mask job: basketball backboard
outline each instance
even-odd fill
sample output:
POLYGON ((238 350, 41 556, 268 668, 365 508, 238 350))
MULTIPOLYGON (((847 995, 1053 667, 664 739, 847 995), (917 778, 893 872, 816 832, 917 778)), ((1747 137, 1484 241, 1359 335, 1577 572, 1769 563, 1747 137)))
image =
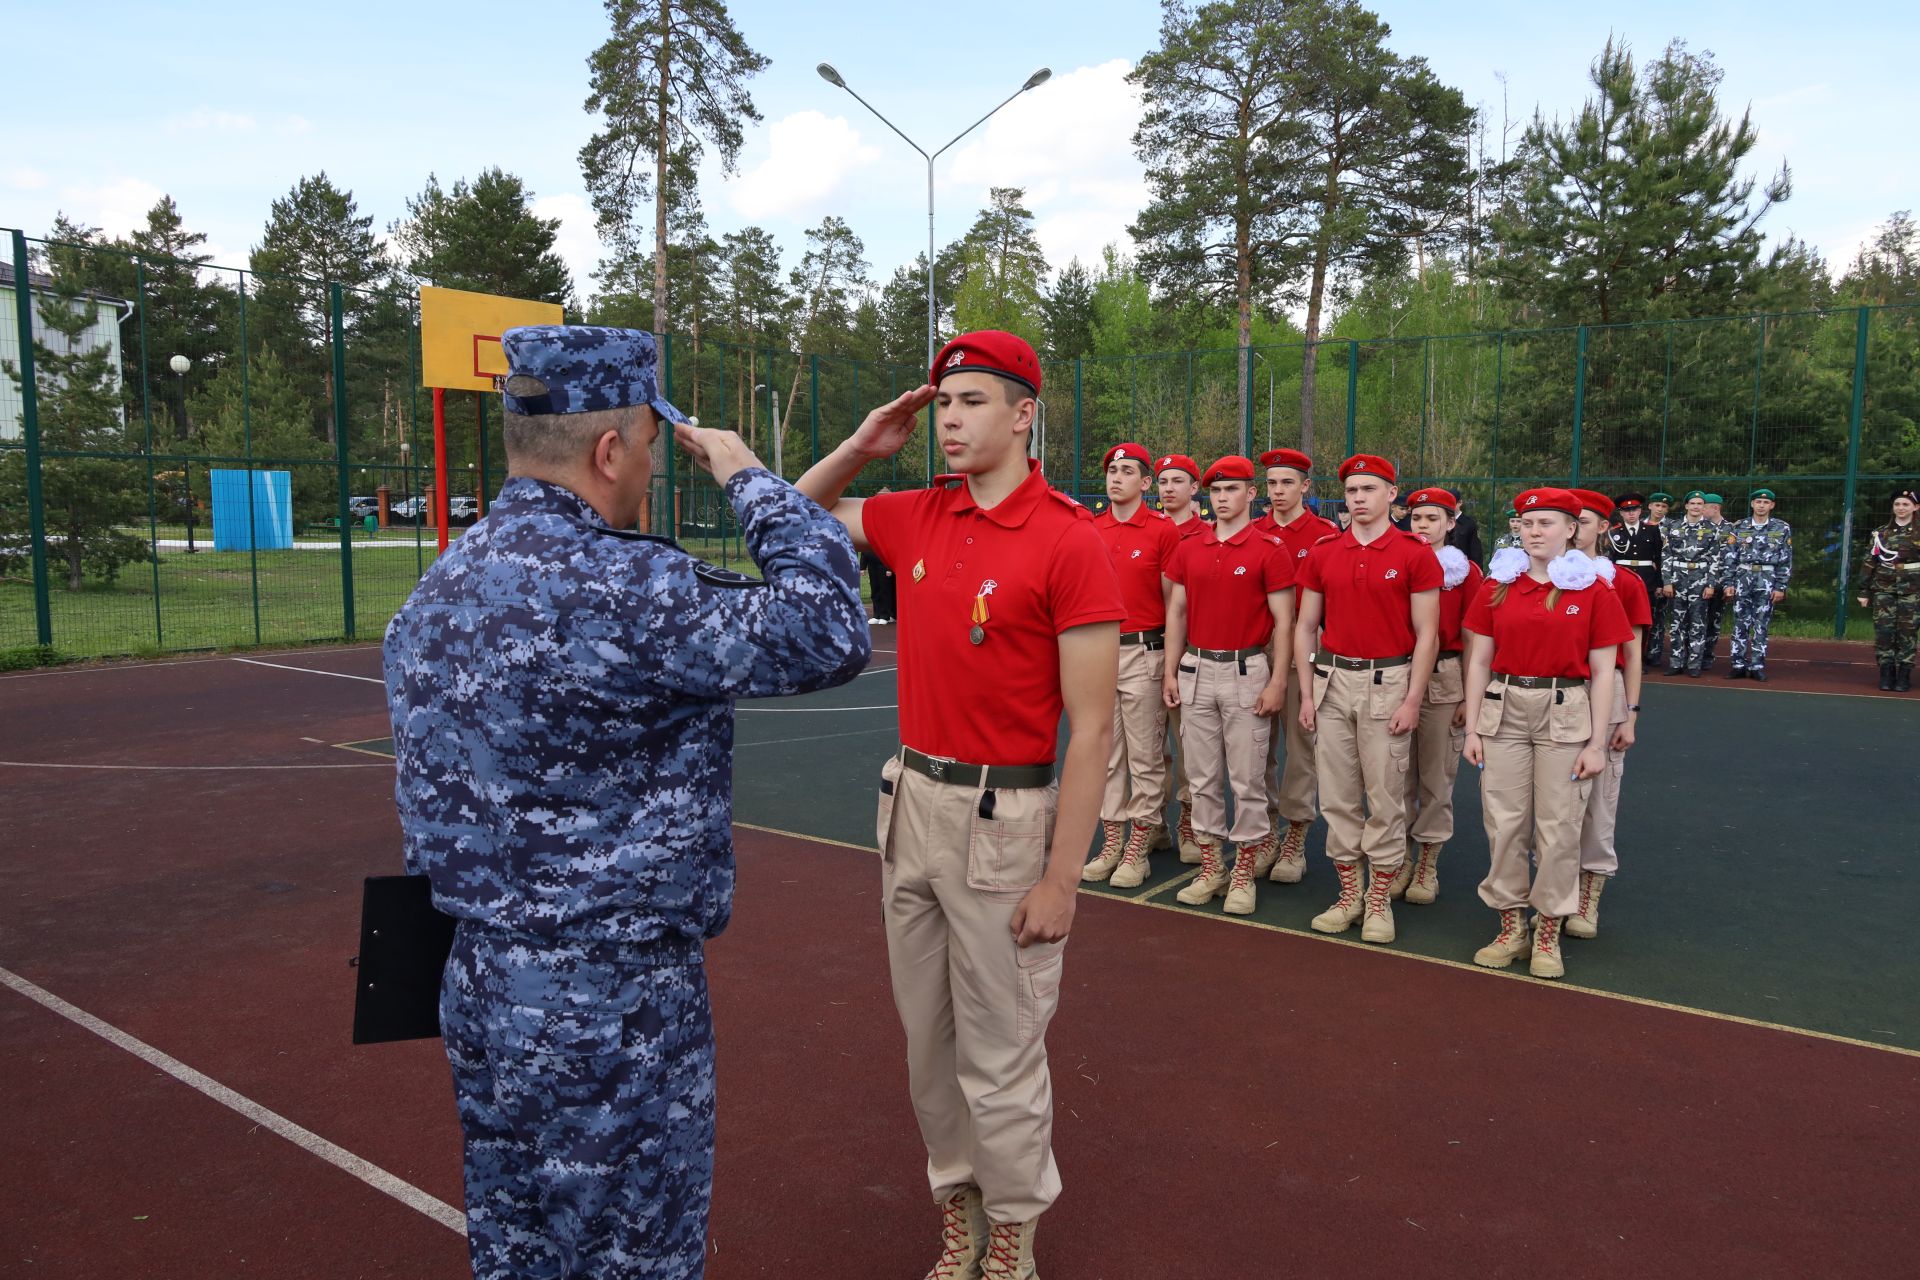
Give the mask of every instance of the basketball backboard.
POLYGON ((508 327, 563 323, 563 309, 560 305, 423 285, 420 292, 423 387, 494 392, 508 371, 499 339, 508 327))

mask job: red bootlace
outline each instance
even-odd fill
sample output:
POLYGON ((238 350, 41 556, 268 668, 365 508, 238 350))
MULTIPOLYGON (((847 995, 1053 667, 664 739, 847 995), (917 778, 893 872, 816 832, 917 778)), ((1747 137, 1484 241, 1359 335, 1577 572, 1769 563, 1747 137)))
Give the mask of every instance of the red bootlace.
POLYGON ((1550 949, 1556 942, 1561 922, 1559 917, 1541 917, 1539 930, 1536 936, 1536 949, 1543 950, 1550 949))
POLYGON ((964 1193, 951 1198, 943 1205, 942 1233, 944 1242, 943 1250, 937 1270, 941 1266, 964 1259, 971 1249, 972 1239, 966 1218, 964 1193))
POLYGON ((1019 1246, 1018 1234, 1020 1229, 1018 1224, 994 1224, 990 1231, 988 1260, 1010 1267, 1018 1264, 1019 1246))

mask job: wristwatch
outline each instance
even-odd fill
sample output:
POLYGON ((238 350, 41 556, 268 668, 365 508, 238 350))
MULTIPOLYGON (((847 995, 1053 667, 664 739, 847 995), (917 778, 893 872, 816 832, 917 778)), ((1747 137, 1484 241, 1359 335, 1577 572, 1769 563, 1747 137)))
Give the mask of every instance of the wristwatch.
POLYGON ((1641 709, 1641 704, 1629 704, 1626 708, 1629 712, 1638 713, 1641 709))

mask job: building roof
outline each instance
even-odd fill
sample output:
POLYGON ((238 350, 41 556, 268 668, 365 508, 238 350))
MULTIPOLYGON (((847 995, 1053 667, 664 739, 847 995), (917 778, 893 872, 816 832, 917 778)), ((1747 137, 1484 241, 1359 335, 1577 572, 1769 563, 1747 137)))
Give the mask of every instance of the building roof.
MULTIPOLYGON (((46 273, 29 270, 28 281, 31 291, 42 293, 55 293, 54 279, 46 273)), ((80 296, 117 305, 130 305, 130 300, 100 290, 87 288, 79 291, 80 296)), ((12 290, 15 283, 15 272, 11 261, 0 259, 0 289, 12 290)))

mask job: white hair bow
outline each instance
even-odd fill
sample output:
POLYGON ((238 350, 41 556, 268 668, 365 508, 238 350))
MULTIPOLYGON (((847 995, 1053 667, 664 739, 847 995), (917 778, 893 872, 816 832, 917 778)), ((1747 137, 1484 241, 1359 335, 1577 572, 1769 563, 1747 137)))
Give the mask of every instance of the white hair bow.
POLYGON ((1489 561, 1488 576, 1501 583, 1510 584, 1528 567, 1529 558, 1526 552, 1516 547, 1507 547, 1496 550, 1489 561))
POLYGON ((1594 560, 1577 550, 1570 549, 1548 563, 1548 576, 1553 585, 1564 590, 1580 590, 1592 585, 1600 577, 1594 560))
POLYGON ((1443 571, 1443 587, 1450 590, 1460 585, 1468 577, 1469 561, 1462 551, 1455 547, 1444 545, 1436 549, 1436 554, 1443 571))

